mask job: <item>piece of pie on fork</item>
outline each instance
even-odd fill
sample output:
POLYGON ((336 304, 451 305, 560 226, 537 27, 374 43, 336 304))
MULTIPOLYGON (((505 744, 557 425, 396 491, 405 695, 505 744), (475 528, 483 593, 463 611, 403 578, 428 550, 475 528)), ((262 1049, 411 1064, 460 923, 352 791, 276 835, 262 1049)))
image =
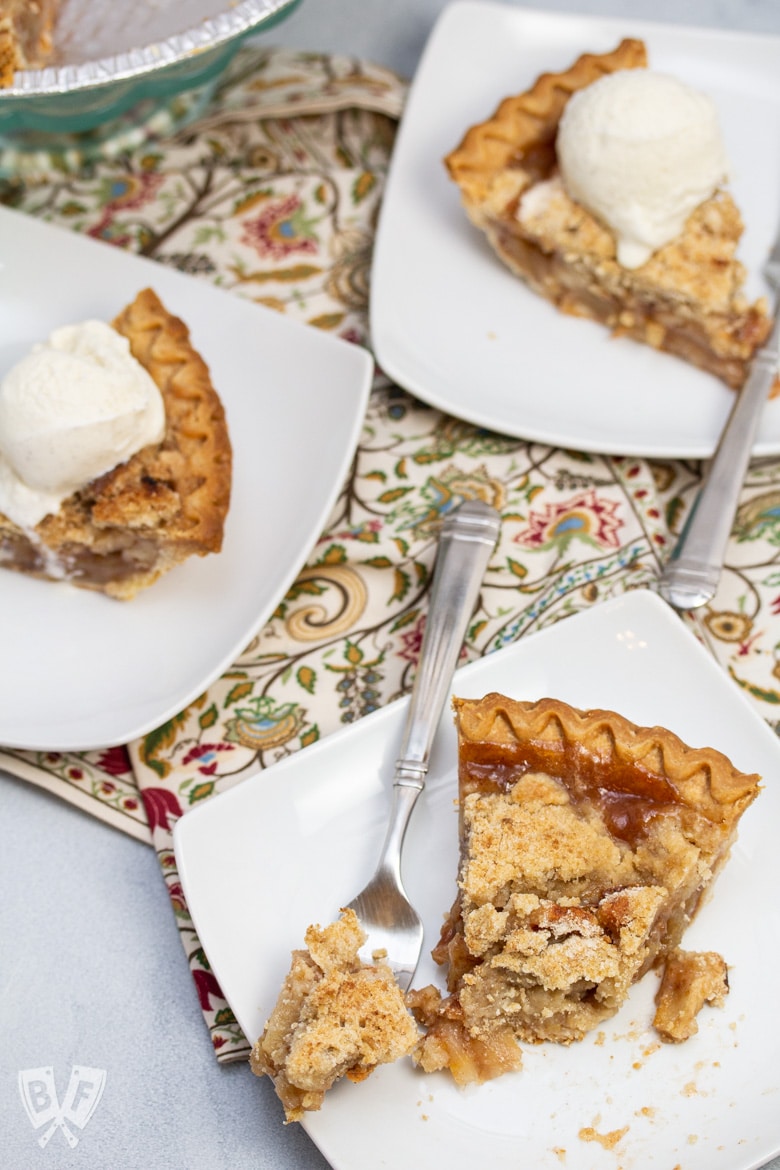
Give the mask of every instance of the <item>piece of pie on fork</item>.
POLYGON ((629 270, 617 263, 614 237, 595 217, 570 198, 559 178, 555 148, 558 124, 570 96, 611 72, 647 67, 646 47, 640 40, 626 39, 613 52, 581 55, 567 71, 542 74, 528 91, 504 99, 491 117, 468 130, 460 144, 444 159, 450 176, 457 183, 467 215, 483 233, 501 260, 535 292, 566 313, 599 321, 613 332, 668 352, 717 376, 734 389, 743 385, 751 357, 768 335, 770 323, 763 299, 751 305, 742 293, 746 273, 735 254, 744 227, 731 194, 721 188, 691 214, 681 236, 658 250, 643 266, 629 270))

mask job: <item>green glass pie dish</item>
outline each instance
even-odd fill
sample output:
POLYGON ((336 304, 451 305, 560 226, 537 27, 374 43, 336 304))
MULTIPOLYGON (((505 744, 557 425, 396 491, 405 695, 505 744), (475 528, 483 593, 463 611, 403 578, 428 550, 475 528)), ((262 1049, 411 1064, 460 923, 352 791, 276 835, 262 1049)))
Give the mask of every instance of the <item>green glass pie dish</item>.
POLYGON ((55 53, 47 68, 18 71, 11 86, 0 89, 0 149, 25 151, 65 149, 82 135, 104 142, 121 132, 142 126, 158 116, 158 129, 164 129, 166 117, 172 124, 193 108, 219 77, 245 37, 270 29, 290 14, 302 0, 196 0, 140 0, 132 5, 119 4, 114 0, 64 0, 55 31, 55 53))

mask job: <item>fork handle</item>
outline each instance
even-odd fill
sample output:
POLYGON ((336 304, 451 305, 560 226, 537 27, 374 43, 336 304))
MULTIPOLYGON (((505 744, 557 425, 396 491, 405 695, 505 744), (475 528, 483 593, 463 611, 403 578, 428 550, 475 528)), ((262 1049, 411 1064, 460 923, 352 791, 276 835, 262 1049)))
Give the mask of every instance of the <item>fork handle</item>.
POLYGON ((719 441, 707 474, 693 505, 675 548, 660 577, 658 587, 662 597, 678 610, 696 608, 711 600, 717 589, 725 556, 726 548, 760 418, 778 371, 778 343, 780 331, 780 317, 776 317, 772 333, 767 343, 754 357, 748 378, 737 396, 719 441))
POLYGON ((466 500, 444 522, 440 538, 426 623, 418 666, 407 713, 400 754, 394 776, 394 785, 422 790, 426 780, 430 751, 468 626, 485 572, 500 531, 500 516, 496 510, 480 500, 466 500))

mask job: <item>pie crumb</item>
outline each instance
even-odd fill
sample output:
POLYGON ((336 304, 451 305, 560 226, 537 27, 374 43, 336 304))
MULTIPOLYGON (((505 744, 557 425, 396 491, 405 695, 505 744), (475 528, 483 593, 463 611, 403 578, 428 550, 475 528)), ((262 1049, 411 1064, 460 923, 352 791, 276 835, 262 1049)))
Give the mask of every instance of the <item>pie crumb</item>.
POLYGON ((584 1127, 579 1131, 578 1135, 581 1140, 587 1142, 596 1142, 601 1145, 604 1149, 612 1149, 619 1143, 629 1130, 631 1126, 627 1126, 602 1134, 592 1127, 584 1127))
POLYGON ((697 1016, 705 1004, 722 1007, 729 990, 728 971, 724 958, 714 952, 687 952, 678 948, 668 957, 661 983, 656 996, 656 1011, 653 1023, 663 1040, 670 1042, 682 1042, 698 1032, 697 1016))

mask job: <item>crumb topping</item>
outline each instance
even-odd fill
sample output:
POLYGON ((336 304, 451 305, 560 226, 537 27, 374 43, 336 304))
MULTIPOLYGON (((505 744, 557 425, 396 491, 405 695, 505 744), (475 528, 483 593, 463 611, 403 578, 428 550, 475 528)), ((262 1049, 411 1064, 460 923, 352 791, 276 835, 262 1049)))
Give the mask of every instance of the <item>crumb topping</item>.
POLYGON ((341 1076, 357 1082, 364 1079, 380 1064, 394 1061, 412 1051, 418 1040, 418 1030, 389 967, 386 963, 364 964, 357 953, 367 938, 352 910, 344 910, 339 920, 325 927, 311 926, 305 933, 307 949, 293 952, 291 968, 264 1032, 253 1048, 249 1064, 257 1075, 270 1075, 284 1107, 287 1121, 300 1120, 305 1111, 319 1109, 326 1093, 341 1076))

